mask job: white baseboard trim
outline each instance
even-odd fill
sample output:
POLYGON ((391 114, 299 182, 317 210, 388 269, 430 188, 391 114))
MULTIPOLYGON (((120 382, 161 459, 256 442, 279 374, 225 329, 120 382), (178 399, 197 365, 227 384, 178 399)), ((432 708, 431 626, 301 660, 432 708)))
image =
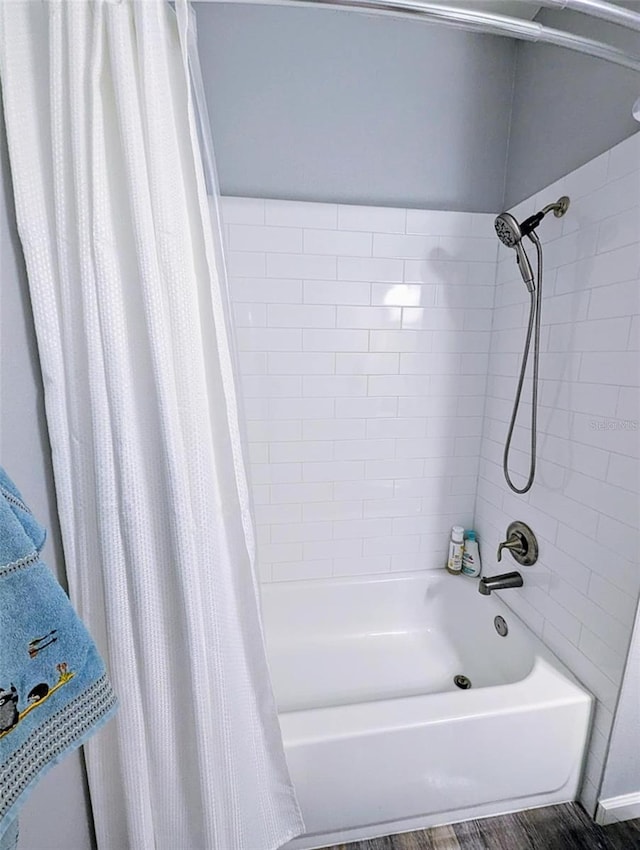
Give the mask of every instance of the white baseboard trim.
POLYGON ((636 818, 640 818, 640 792, 633 793, 616 797, 600 800, 597 807, 595 819, 597 824, 604 825, 636 818))

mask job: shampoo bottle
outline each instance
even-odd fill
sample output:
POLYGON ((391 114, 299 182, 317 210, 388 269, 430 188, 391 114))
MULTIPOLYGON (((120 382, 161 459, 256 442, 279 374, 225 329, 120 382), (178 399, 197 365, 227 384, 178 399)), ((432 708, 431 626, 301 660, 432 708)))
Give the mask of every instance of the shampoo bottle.
POLYGON ((449 553, 447 565, 447 569, 451 574, 460 575, 462 568, 462 561, 464 545, 464 528, 460 526, 452 526, 449 548, 449 553))
POLYGON ((475 531, 469 530, 464 541, 464 548, 462 564, 462 573, 467 576, 478 577, 481 571, 481 564, 478 543, 476 539, 475 531))

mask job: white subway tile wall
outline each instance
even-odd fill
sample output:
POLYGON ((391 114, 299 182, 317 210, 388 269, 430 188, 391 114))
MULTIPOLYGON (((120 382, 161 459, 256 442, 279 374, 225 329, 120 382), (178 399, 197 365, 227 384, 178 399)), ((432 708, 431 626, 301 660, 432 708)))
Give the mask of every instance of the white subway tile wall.
POLYGON ((235 198, 222 199, 230 261, 230 285, 239 354, 255 498, 261 580, 272 581, 443 567, 451 524, 471 526, 478 469, 498 244, 488 215, 235 198))
MULTIPOLYGON (((606 747, 640 589, 639 543, 640 359, 638 352, 638 316, 640 309, 640 134, 635 135, 516 207, 514 214, 520 219, 567 193, 572 201, 565 218, 547 217, 538 230, 544 246, 544 282, 537 481, 525 497, 509 492, 502 476, 502 451, 511 410, 529 301, 510 250, 500 247, 475 519, 487 572, 499 572, 494 554, 510 520, 521 519, 533 527, 540 545, 540 559, 533 568, 524 568, 524 588, 503 593, 504 599, 594 694, 597 700, 595 724, 582 793, 583 804, 594 812, 606 747)), ((522 404, 510 465, 517 484, 524 482, 528 468, 530 405, 522 404)), ((524 399, 530 398, 530 381, 526 380, 524 399)))

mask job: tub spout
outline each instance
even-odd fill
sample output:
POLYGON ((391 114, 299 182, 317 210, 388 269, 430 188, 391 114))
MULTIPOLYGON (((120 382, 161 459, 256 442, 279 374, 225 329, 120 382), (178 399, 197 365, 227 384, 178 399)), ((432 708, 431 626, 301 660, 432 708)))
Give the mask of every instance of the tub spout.
POLYGON ((490 595, 492 591, 508 588, 523 587, 523 581, 522 576, 519 572, 515 571, 495 576, 485 577, 481 578, 478 586, 479 592, 483 595, 490 595))

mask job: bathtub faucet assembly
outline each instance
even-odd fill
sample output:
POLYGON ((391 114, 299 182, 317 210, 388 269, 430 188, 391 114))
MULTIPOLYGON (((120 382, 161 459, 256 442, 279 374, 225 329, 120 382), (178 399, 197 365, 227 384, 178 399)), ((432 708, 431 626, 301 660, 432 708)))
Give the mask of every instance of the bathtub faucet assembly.
POLYGON ((488 577, 481 578, 478 586, 479 592, 483 595, 490 595, 493 591, 507 588, 522 587, 523 583, 522 575, 518 572, 514 571, 509 573, 488 577))
MULTIPOLYGON (((520 521, 514 521, 508 526, 506 540, 499 544, 497 552, 497 561, 501 562, 503 549, 507 549, 518 563, 524 566, 533 565, 538 559, 538 545, 533 531, 524 523, 520 521)), ((492 591, 501 589, 519 587, 523 587, 523 579, 520 573, 516 571, 494 576, 484 577, 479 581, 478 590, 483 595, 490 595, 492 591)))

